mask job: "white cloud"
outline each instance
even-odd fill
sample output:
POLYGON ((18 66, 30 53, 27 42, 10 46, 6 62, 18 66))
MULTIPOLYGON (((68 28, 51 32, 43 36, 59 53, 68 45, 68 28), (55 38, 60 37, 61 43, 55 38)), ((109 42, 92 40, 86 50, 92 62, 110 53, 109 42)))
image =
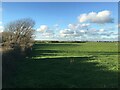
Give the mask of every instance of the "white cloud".
POLYGON ((0 33, 3 32, 4 28, 3 26, 0 26, 0 33))
POLYGON ((40 40, 38 39, 43 40, 41 39, 45 40, 49 39, 53 39, 54 35, 54 31, 50 29, 47 25, 41 25, 40 28, 37 29, 36 34, 36 39, 40 40))
POLYGON ((104 32, 106 30, 104 29, 100 29, 99 32, 104 32))
POLYGON ((64 37, 67 36, 72 36, 74 33, 75 32, 70 29, 63 29, 65 30, 60 30, 60 36, 64 37))
POLYGON ((82 36, 86 33, 86 30, 81 30, 83 29, 79 30, 74 30, 76 31, 69 29, 63 29, 65 30, 61 30, 59 34, 60 34, 61 37, 70 37, 74 38, 82 36))
POLYGON ((69 29, 74 30, 76 29, 76 25, 74 24, 69 24, 68 27, 69 29))
POLYGON ((107 36, 111 34, 107 32, 105 32, 105 29, 100 29, 98 30, 94 28, 90 28, 89 30, 83 29, 78 29, 74 31, 75 30, 69 29, 65 29, 60 31, 60 36, 65 37, 71 37, 75 38, 78 37, 82 37, 80 38, 87 36, 88 37, 92 37, 90 38, 94 37, 92 38, 97 37, 101 35, 106 35, 107 36))
POLYGON ((41 35, 44 37, 53 37, 53 33, 47 32, 46 32, 41 35))
POLYGON ((46 32, 42 34, 43 36, 48 37, 54 37, 54 33, 53 30, 47 30, 46 32))
POLYGON ((74 30, 86 29, 91 25, 88 23, 85 23, 81 24, 69 24, 68 27, 69 29, 74 30))
POLYGON ((82 28, 90 25, 88 24, 69 24, 68 27, 70 28, 63 29, 58 32, 55 32, 54 29, 51 29, 46 26, 45 24, 45 26, 41 26, 40 29, 42 29, 43 32, 42 33, 38 33, 37 38, 41 39, 42 40, 69 40, 71 41, 74 40, 72 41, 76 40, 80 41, 80 40, 95 41, 110 40, 116 40, 115 36, 116 37, 118 36, 116 31, 113 31, 102 28, 101 29, 91 28, 90 27, 87 29, 82 28), (75 30, 74 30, 71 28, 75 28, 75 30), (48 28, 44 28, 46 27, 48 28))
POLYGON ((88 23, 86 24, 81 24, 81 28, 87 28, 91 25, 88 23))
POLYGON ((81 33, 85 33, 85 30, 80 30, 81 33))
POLYGON ((108 23, 112 23, 113 21, 114 20, 110 17, 111 13, 110 11, 106 10, 96 13, 97 12, 91 12, 87 14, 82 14, 78 17, 79 21, 79 22, 83 23, 84 22, 88 22, 100 24, 108 23))
POLYGON ((44 31, 48 30, 48 26, 46 25, 41 25, 40 28, 37 29, 37 31, 42 32, 46 32, 44 31))

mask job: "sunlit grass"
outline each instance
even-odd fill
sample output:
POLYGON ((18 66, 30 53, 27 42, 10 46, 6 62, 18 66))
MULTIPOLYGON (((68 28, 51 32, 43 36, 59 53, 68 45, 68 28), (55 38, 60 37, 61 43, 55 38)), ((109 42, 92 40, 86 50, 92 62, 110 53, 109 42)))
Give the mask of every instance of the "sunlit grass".
POLYGON ((26 57, 26 59, 22 62, 17 63, 18 69, 16 72, 16 76, 13 78, 9 80, 8 88, 9 87, 20 87, 39 88, 52 88, 50 87, 56 88, 54 87, 60 88, 64 87, 69 88, 92 88, 96 87, 103 88, 118 87, 118 44, 116 43, 90 42, 86 42, 88 43, 39 43, 35 44, 33 50, 30 55, 26 57))
POLYGON ((98 62, 100 66, 101 65, 104 66, 110 70, 117 71, 118 69, 118 43, 105 43, 101 42, 97 43, 93 42, 88 42, 90 43, 58 43, 44 44, 44 43, 39 46, 38 44, 37 49, 35 46, 35 53, 38 53, 40 50, 41 52, 39 55, 35 56, 32 57, 32 59, 52 58, 67 57, 85 57, 94 56, 95 60, 92 62, 98 62), (49 51, 50 50, 54 52, 49 52, 49 51), (46 50, 47 51, 48 51, 48 52, 44 52, 46 50), (42 52, 43 49, 44 51, 42 52), (42 56, 41 53, 43 54, 42 56))

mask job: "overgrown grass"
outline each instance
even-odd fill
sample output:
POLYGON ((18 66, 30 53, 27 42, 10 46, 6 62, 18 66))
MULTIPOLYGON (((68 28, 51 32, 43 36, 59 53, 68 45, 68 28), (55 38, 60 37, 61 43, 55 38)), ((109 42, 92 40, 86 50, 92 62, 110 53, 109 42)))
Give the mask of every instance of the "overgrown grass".
POLYGON ((102 88, 107 88, 105 87, 113 88, 118 87, 118 43, 114 42, 115 43, 95 42, 88 42, 86 43, 49 43, 43 44, 45 43, 39 43, 35 44, 32 53, 25 59, 21 61, 22 60, 16 60, 16 64, 17 68, 15 72, 11 72, 14 77, 12 76, 8 76, 3 78, 3 87, 6 88, 12 87, 13 88, 63 88, 61 87, 68 88, 93 88, 97 87, 102 88))

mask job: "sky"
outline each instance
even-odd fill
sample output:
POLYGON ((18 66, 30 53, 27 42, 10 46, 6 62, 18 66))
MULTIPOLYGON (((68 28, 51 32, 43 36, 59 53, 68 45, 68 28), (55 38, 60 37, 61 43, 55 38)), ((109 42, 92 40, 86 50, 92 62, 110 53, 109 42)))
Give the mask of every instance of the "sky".
POLYGON ((1 4, 0 7, 0 12, 2 12, 2 21, 0 18, 0 29, 2 30, 6 24, 12 21, 17 20, 23 18, 29 18, 33 19, 36 23, 34 27, 32 27, 36 30, 35 33, 35 39, 38 40, 68 40, 79 41, 84 40, 91 41, 95 41, 112 40, 110 41, 117 40, 118 38, 118 28, 120 25, 118 25, 118 3, 116 2, 91 2, 15 2, 3 2, 1 7, 1 4))

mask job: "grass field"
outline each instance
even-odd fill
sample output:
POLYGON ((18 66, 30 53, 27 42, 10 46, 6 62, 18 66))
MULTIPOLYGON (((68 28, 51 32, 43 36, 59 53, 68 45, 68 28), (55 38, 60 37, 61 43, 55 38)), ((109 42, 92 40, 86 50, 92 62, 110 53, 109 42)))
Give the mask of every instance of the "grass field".
POLYGON ((10 87, 39 88, 63 88, 61 87, 68 88, 97 88, 95 87, 103 88, 107 87, 111 88, 118 87, 118 43, 114 42, 115 43, 109 42, 110 43, 100 42, 88 42, 86 43, 36 43, 34 46, 33 50, 30 55, 23 60, 18 60, 20 61, 16 63, 18 68, 17 68, 16 72, 11 73, 15 76, 10 78, 9 79, 10 76, 6 78, 8 80, 3 83, 3 87, 10 87))

